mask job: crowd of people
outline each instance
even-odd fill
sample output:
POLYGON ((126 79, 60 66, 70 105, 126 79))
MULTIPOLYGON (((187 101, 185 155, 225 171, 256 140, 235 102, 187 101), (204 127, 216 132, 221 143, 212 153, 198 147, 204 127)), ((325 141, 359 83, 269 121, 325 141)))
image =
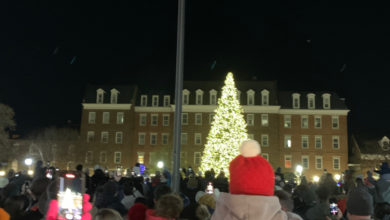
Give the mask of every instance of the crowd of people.
MULTIPOLYGON (((304 219, 310 220, 347 219, 351 220, 390 219, 390 169, 387 163, 383 163, 379 172, 380 178, 375 180, 371 172, 367 172, 367 177, 353 175, 353 173, 346 171, 341 182, 336 182, 330 173, 325 172, 318 183, 309 182, 304 176, 299 180, 299 184, 291 180, 287 181, 278 168, 275 172, 267 160, 260 156, 261 150, 260 145, 254 139, 242 143, 240 147, 240 155, 230 162, 229 171, 229 179, 223 172, 217 173, 212 170, 201 173, 195 173, 191 168, 181 169, 180 193, 173 192, 171 188, 171 175, 168 170, 159 171, 152 177, 140 175, 139 164, 130 172, 123 176, 121 172, 113 172, 110 176, 97 166, 91 176, 83 168, 81 164, 77 166, 72 184, 82 186, 76 190, 84 193, 81 219, 112 220, 159 220, 170 219, 227 220, 282 219, 297 220, 304 219)), ((58 177, 62 174, 53 167, 44 167, 42 162, 38 160, 33 177, 29 177, 26 173, 10 170, 6 176, 0 178, 0 220, 12 220, 27 219, 31 220, 50 219, 61 219, 58 214, 58 177)))

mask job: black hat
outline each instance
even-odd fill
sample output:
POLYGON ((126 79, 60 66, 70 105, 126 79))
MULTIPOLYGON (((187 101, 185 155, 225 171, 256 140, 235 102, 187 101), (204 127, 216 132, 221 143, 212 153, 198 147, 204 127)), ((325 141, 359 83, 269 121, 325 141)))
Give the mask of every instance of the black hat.
POLYGON ((374 211, 373 204, 373 199, 371 195, 363 188, 359 187, 354 189, 348 194, 347 207, 346 207, 348 212, 353 215, 364 216, 368 216, 373 214, 373 209, 374 211))

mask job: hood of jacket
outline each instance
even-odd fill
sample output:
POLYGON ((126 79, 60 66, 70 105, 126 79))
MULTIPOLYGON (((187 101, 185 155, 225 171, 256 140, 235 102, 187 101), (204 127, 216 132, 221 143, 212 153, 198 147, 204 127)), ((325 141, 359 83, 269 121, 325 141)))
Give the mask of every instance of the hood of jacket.
POLYGON ((214 220, 256 220, 260 219, 277 220, 287 220, 287 216, 285 212, 281 210, 281 208, 278 197, 272 196, 248 195, 238 195, 226 193, 221 193, 217 201, 215 211, 211 219, 214 220))

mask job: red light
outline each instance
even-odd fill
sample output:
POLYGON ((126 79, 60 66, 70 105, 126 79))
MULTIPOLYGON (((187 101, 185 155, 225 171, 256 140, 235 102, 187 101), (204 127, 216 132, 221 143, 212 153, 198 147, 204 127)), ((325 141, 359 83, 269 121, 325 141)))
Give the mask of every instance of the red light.
POLYGON ((75 175, 71 173, 67 173, 66 175, 65 173, 65 177, 69 179, 74 179, 75 177, 75 175))

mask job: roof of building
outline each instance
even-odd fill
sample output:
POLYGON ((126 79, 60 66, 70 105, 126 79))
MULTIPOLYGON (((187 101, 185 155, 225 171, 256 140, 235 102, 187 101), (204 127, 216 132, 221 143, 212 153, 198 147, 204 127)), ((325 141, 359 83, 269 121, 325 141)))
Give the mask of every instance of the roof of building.
POLYGON ((137 92, 137 86, 133 85, 96 85, 88 84, 86 87, 83 102, 86 103, 96 103, 97 95, 97 90, 100 89, 104 90, 104 96, 103 103, 110 103, 110 98, 112 88, 113 89, 115 89, 119 91, 117 103, 120 104, 125 104, 134 103, 135 96, 137 92))
POLYGON ((390 152, 390 148, 385 148, 387 147, 382 145, 381 140, 386 136, 382 135, 375 134, 369 133, 359 133, 357 136, 355 133, 354 137, 358 145, 361 154, 389 154, 390 152))
POLYGON ((327 93, 330 94, 330 108, 334 110, 335 109, 348 109, 346 105, 344 100, 339 97, 336 93, 327 91, 319 92, 312 92, 304 91, 306 92, 288 91, 279 91, 279 105, 280 103, 282 109, 289 109, 293 108, 293 102, 292 93, 296 93, 300 94, 300 109, 307 109, 308 107, 308 100, 307 96, 310 92, 311 93, 315 94, 315 109, 323 109, 322 95, 327 93))

